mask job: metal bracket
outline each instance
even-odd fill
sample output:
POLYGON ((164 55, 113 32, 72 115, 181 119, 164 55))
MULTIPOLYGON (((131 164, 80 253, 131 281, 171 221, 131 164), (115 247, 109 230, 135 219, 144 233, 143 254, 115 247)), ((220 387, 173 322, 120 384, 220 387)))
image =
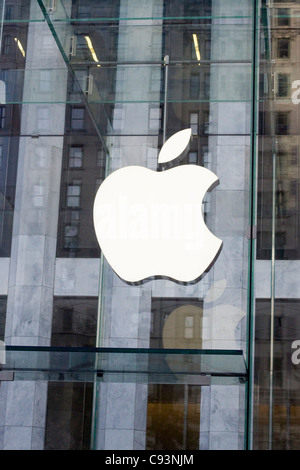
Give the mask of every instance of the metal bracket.
POLYGON ((85 77, 86 81, 85 92, 86 94, 91 95, 93 91, 93 75, 90 74, 85 77))
POLYGON ((72 57, 76 56, 77 44, 77 38, 74 34, 72 37, 71 35, 70 42, 70 56, 72 57))
POLYGON ((52 13, 52 12, 56 11, 57 7, 57 0, 50 0, 49 2, 48 13, 52 13))

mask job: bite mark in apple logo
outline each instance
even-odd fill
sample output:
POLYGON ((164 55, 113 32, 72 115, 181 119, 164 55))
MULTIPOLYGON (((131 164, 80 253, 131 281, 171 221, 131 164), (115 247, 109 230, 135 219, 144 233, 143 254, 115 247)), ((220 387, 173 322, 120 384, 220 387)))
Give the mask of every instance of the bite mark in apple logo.
POLYGON ((158 163, 163 165, 163 171, 155 171, 139 166, 130 166, 119 169, 110 174, 100 186, 95 197, 93 213, 95 231, 102 253, 116 274, 125 282, 134 284, 155 278, 167 278, 179 283, 187 283, 198 282, 202 276, 214 263, 222 247, 222 241, 210 232, 203 219, 202 203, 205 193, 212 190, 219 182, 218 177, 211 171, 203 167, 191 164, 174 167, 165 170, 165 168, 183 157, 187 152, 192 135, 191 129, 185 129, 171 136, 163 146, 158 157, 158 163))

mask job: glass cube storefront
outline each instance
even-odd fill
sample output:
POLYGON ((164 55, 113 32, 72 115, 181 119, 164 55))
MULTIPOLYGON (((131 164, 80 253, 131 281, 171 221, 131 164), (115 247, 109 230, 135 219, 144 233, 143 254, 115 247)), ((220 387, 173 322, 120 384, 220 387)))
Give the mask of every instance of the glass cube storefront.
MULTIPOLYGON (((298 108, 300 101, 300 78, 298 43, 300 1, 231 0, 0 0, 0 290, 0 340, 5 342, 5 359, 0 369, 0 449, 193 450, 240 449, 297 449, 300 422, 297 360, 293 360, 300 324, 296 316, 300 297, 299 247, 298 108), (93 209, 95 196, 104 179, 120 168, 137 165, 156 172, 170 171, 158 165, 158 155, 166 140, 183 129, 191 129, 192 137, 188 152, 175 165, 204 167, 217 175, 220 184, 206 194, 201 208, 207 228, 223 242, 221 252, 201 278, 187 284, 159 275, 138 283, 127 283, 115 273, 100 249, 94 230, 93 209)), ((179 242, 172 259, 180 258, 181 247, 179 242)), ((129 264, 142 262, 132 253, 129 264)))

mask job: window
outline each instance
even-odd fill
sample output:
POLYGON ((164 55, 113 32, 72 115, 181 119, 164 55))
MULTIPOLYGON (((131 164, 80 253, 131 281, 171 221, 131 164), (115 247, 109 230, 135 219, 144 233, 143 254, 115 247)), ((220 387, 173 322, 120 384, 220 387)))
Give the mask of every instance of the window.
POLYGON ((78 226, 68 225, 65 226, 64 237, 64 248, 71 249, 73 249, 78 247, 78 226))
POLYGON ((0 145, 0 168, 2 168, 3 164, 3 145, 0 145))
POLYGON ((49 92, 51 88, 51 74, 50 70, 41 70, 40 72, 39 91, 42 92, 49 92))
POLYGON ((113 123, 114 129, 121 130, 124 126, 124 111, 123 107, 118 107, 116 106, 114 110, 113 123))
POLYGON ((200 78, 199 74, 191 74, 190 79, 190 98, 193 99, 197 99, 199 98, 200 84, 200 78))
POLYGON ((100 178, 96 178, 95 183, 95 194, 96 194, 103 180, 100 178))
POLYGON ((203 158, 202 156, 203 163, 200 163, 204 166, 208 167, 211 162, 211 152, 209 152, 209 147, 205 145, 205 146, 202 147, 203 158))
POLYGON ((297 146, 293 146, 292 148, 291 146, 290 153, 290 164, 293 165, 297 165, 298 161, 298 157, 297 146))
POLYGON ((258 131, 260 135, 264 135, 266 134, 267 126, 266 118, 267 116, 266 112, 262 111, 259 111, 258 120, 258 131))
POLYGON ((297 194, 297 188, 298 184, 297 180, 291 180, 290 183, 290 193, 292 196, 296 196, 297 194))
POLYGON ((42 146, 39 146, 35 148, 35 163, 37 168, 46 168, 48 167, 50 163, 50 159, 46 157, 48 157, 48 153, 46 148, 42 146))
POLYGON ((79 5, 78 8, 78 18, 87 18, 91 17, 90 6, 91 5, 79 5))
POLYGON ((3 54, 6 55, 11 54, 11 50, 12 40, 11 36, 7 35, 5 35, 3 39, 3 54))
POLYGON ((203 57, 207 60, 209 60, 211 55, 211 40, 205 40, 205 57, 203 57))
POLYGON ((80 221, 80 211, 74 210, 72 210, 71 213, 71 223, 74 227, 74 225, 79 225, 80 221))
POLYGON ((13 17, 13 7, 11 6, 7 6, 6 4, 5 9, 5 20, 11 20, 13 17))
POLYGON ((185 319, 184 338, 186 339, 192 339, 194 336, 194 317, 192 316, 187 315, 186 317, 185 315, 185 319))
POLYGON ((289 9, 285 8, 281 8, 277 10, 277 16, 278 14, 277 22, 278 26, 289 26, 290 24, 290 22, 289 9))
POLYGON ((205 134, 209 134, 210 126, 210 116, 209 111, 205 111, 207 110, 203 111, 203 133, 205 134))
POLYGON ((289 113, 287 112, 282 112, 284 111, 280 112, 277 112, 276 115, 276 134, 280 135, 284 135, 288 134, 289 130, 289 113))
POLYGON ((73 183, 68 185, 67 188, 67 207, 79 207, 80 205, 81 185, 81 181, 79 180, 74 180, 73 183))
POLYGON ((32 203, 34 207, 43 207, 44 205, 45 188, 43 183, 41 182, 39 182, 39 183, 32 186, 32 203))
POLYGON ((5 106, 0 106, 0 129, 4 129, 5 123, 5 117, 6 111, 5 106))
MULTIPOLYGON (((203 99, 209 99, 210 93, 210 75, 209 73, 205 73, 204 75, 203 90, 203 99)), ((242 83, 244 83, 243 81, 242 83)))
POLYGON ((199 120, 198 113, 190 113, 190 127, 192 130, 192 135, 198 135, 198 122, 199 120))
POLYGON ((155 67, 151 69, 151 76, 150 91, 153 92, 159 93, 161 89, 161 71, 159 68, 155 67))
POLYGON ((50 127, 49 118, 49 108, 46 107, 42 107, 37 109, 37 129, 40 131, 48 131, 50 127))
POLYGON ((69 168, 80 168, 82 167, 83 155, 83 149, 82 147, 72 146, 69 149, 69 168))
POLYGON ((71 113, 71 128, 74 130, 80 130, 84 129, 84 108, 72 108, 71 113))
MULTIPOLYGON (((68 383, 64 381, 53 382, 48 384, 48 394, 45 433, 45 449, 73 450, 78 449, 86 450, 90 448, 91 432, 93 411, 93 383, 68 383)), ((97 322, 97 297, 55 297, 53 303, 53 318, 51 346, 56 347, 66 346, 71 347, 92 347, 96 345, 97 322)))
POLYGON ((277 85, 277 96, 280 97, 287 97, 289 93, 290 86, 290 79, 289 74, 287 74, 279 73, 277 77, 278 78, 277 85))
POLYGON ((152 130, 157 131, 160 129, 161 125, 161 108, 157 107, 150 107, 149 110, 149 129, 152 130))
POLYGON ((279 38, 277 44, 277 58, 282 59, 284 59, 289 58, 290 54, 290 39, 288 38, 279 38))
POLYGON ((268 94, 268 75, 264 73, 259 75, 259 95, 261 98, 268 94))
POLYGON ((101 167, 103 166, 104 168, 105 164, 105 153, 103 149, 99 149, 97 153, 97 167, 101 167))

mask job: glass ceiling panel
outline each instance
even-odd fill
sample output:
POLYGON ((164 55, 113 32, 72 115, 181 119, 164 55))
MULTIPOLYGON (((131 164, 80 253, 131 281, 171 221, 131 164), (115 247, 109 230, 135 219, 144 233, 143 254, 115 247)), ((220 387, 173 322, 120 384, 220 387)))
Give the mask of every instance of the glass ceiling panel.
POLYGON ((7 346, 5 352, 5 362, 0 373, 14 372, 14 380, 36 380, 86 382, 102 381, 107 382, 115 382, 192 384, 207 385, 214 383, 232 384, 245 382, 247 378, 247 371, 242 350, 195 350, 145 349, 91 348, 66 348, 7 346))
MULTIPOLYGON (((118 0, 110 0, 110 8, 105 8, 96 0, 90 0, 84 9, 80 8, 72 19, 67 12, 68 3, 63 0, 38 0, 39 4, 49 13, 54 21, 79 21, 83 22, 92 20, 106 22, 116 20, 153 20, 170 19, 174 20, 203 18, 210 19, 233 18, 231 19, 252 18, 252 9, 250 5, 242 1, 238 2, 220 2, 219 8, 214 9, 215 13, 213 17, 210 7, 198 5, 196 9, 187 4, 183 10, 181 15, 178 14, 178 8, 176 3, 170 4, 165 12, 162 8, 157 8, 152 12, 151 16, 142 16, 139 12, 134 16, 130 18, 112 17, 110 13, 114 11, 114 4, 118 5, 118 0), (90 15, 93 11, 93 16, 90 15)), ((75 0, 74 6, 80 3, 75 0)))
MULTIPOLYGON (((121 18, 97 17, 97 1, 87 7, 96 15, 92 18, 88 17, 70 18, 71 12, 66 9, 63 0, 37 0, 71 75, 82 89, 82 99, 92 118, 102 141, 102 136, 112 135, 113 131, 108 115, 105 124, 99 121, 99 116, 106 115, 106 105, 116 103, 163 103, 166 97, 168 103, 230 101, 251 102, 251 62, 252 53, 247 41, 245 50, 235 47, 233 57, 214 52, 211 56, 206 49, 210 43, 209 36, 199 39, 201 61, 195 57, 193 35, 209 32, 210 24, 193 24, 195 12, 184 17, 188 22, 186 35, 188 39, 183 55, 176 57, 170 48, 170 77, 167 97, 161 95, 161 85, 164 75, 163 52, 161 48, 162 37, 168 33, 171 46, 176 36, 176 22, 173 13, 167 18, 172 19, 172 25, 152 24, 141 22, 141 18, 130 19, 129 24, 122 23, 121 18), (150 45, 143 49, 143 58, 130 55, 131 44, 126 42, 127 33, 130 29, 130 37, 139 37, 139 28, 147 29, 147 40, 150 45), (94 23, 103 24, 105 19, 101 36, 94 23), (116 77, 121 90, 113 90, 116 77), (116 62, 118 50, 118 58, 126 62, 116 62), (238 90, 235 85, 236 81, 241 84, 238 90), (82 80, 84 76, 89 80, 82 80), (188 77, 193 77, 192 82, 188 77), (201 74, 199 67, 201 62, 201 74)), ((233 8, 230 1, 225 9, 224 5, 218 9, 218 21, 214 26, 218 29, 220 37, 228 39, 232 26, 230 18, 243 35, 250 36, 251 24, 238 19, 241 15, 248 19, 249 13, 239 6, 233 8)), ((181 19, 178 25, 182 29, 181 19)), ((203 15, 207 20, 207 12, 203 15)))

